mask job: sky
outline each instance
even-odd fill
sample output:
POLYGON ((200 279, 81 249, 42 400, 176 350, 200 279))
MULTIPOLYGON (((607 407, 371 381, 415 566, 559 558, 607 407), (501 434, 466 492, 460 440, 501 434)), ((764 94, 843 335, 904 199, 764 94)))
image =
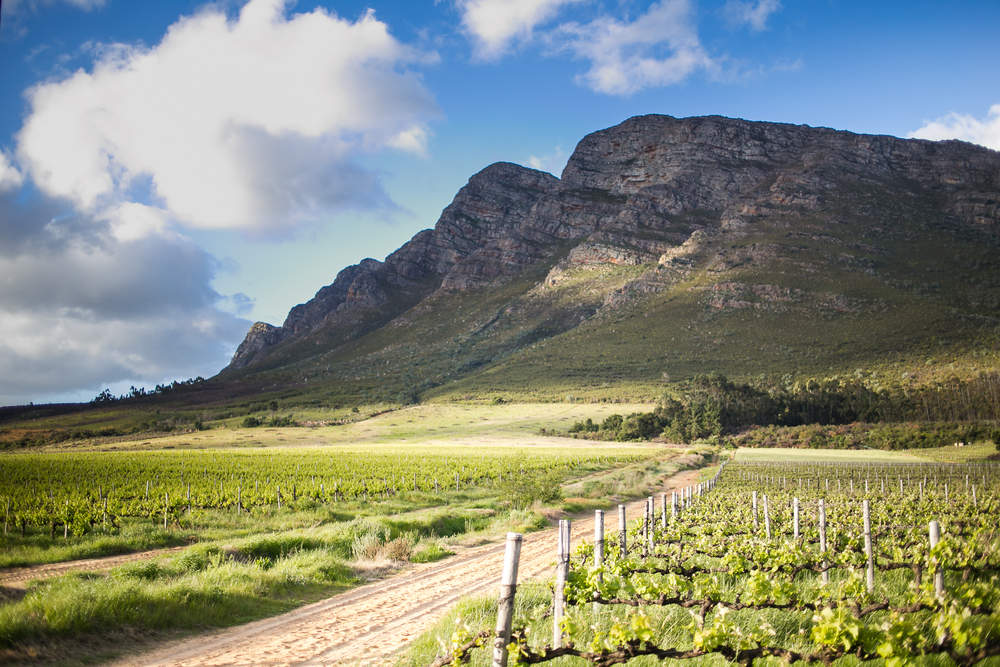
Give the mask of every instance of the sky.
POLYGON ((344 268, 368 257, 382 260, 419 231, 431 226, 472 174, 499 160, 559 173, 583 136, 641 114, 714 115, 937 140, 957 138, 1000 150, 1000 2, 853 2, 834 0, 370 0, 365 1, 187 0, 4 0, 0 6, 0 405, 90 400, 106 387, 115 393, 191 377, 211 377, 225 367, 253 321, 280 325, 291 307, 308 300, 344 268))

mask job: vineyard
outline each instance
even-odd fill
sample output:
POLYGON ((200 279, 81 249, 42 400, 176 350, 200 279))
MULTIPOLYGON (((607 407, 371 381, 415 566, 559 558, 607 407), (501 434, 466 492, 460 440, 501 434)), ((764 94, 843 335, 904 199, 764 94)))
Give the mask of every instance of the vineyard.
MULTIPOLYGON (((568 534, 557 556, 556 603, 526 591, 516 610, 507 651, 513 664, 539 664, 563 657, 570 664, 650 664, 667 659, 752 664, 764 661, 851 664, 872 659, 892 667, 915 664, 972 666, 1000 662, 1000 467, 986 463, 953 465, 872 463, 864 464, 730 462, 692 492, 647 503, 646 515, 603 541, 603 515, 591 543, 589 535, 570 557, 568 534)), ((458 621, 447 655, 436 662, 488 664, 486 651, 477 650, 493 634, 458 621)))
POLYGON ((477 486, 494 486, 518 476, 591 464, 623 463, 648 458, 649 451, 622 448, 590 449, 585 453, 568 448, 531 449, 497 448, 472 454, 461 448, 392 448, 381 452, 347 447, 307 449, 218 450, 12 455, 0 458, 0 509, 3 513, 4 533, 43 529, 54 536, 59 531, 65 537, 99 531, 115 531, 123 518, 144 518, 167 527, 179 523, 194 511, 210 509, 250 514, 293 508, 304 502, 320 503, 365 502, 409 491, 431 493, 477 486))

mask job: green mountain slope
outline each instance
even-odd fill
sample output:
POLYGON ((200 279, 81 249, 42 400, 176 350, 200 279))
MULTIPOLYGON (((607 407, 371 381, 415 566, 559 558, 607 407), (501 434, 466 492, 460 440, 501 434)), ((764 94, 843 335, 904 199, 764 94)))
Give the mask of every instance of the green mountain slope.
POLYGON ((879 373, 891 383, 953 373, 971 375, 996 369, 1000 308, 1000 154, 971 144, 874 137, 814 128, 711 118, 678 119, 658 116, 637 118, 583 139, 560 180, 513 165, 495 165, 474 176, 437 223, 380 264, 372 260, 346 271, 311 303, 295 307, 283 327, 270 329, 279 342, 250 345, 252 336, 216 382, 275 387, 320 402, 505 396, 536 399, 652 397, 665 383, 712 371, 738 378, 822 377, 879 373))

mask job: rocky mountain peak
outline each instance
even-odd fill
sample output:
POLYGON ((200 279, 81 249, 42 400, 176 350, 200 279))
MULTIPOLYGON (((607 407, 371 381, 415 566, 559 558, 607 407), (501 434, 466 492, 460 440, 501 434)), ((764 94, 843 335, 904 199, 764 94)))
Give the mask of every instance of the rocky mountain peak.
MULTIPOLYGON (((714 116, 686 118, 652 115, 632 118, 616 126, 590 134, 579 142, 560 178, 510 163, 496 163, 475 174, 444 210, 433 229, 421 231, 383 262, 367 259, 342 271, 309 302, 293 307, 280 328, 257 322, 226 370, 238 370, 268 356, 276 346, 335 329, 341 342, 389 322, 431 295, 494 286, 518 276, 540 262, 552 261, 547 283, 557 284, 575 267, 659 265, 666 268, 683 265, 724 233, 734 242, 764 220, 770 226, 787 227, 825 211, 839 210, 858 188, 876 189, 889 197, 931 197, 941 212, 967 225, 994 226, 1000 217, 1000 154, 964 142, 929 142, 786 124, 755 122, 714 116)), ((732 253, 751 263, 765 261, 773 252, 764 245, 732 253)), ((624 291, 601 296, 608 308, 623 302, 624 291)), ((648 276, 635 289, 656 290, 648 276)), ((856 215, 866 213, 851 199, 856 215)))

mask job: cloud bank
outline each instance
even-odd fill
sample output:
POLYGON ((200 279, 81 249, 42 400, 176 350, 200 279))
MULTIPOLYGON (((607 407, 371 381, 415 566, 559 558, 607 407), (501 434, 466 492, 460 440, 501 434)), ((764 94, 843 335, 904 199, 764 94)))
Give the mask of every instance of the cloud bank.
POLYGON ((32 400, 89 400, 102 388, 122 383, 151 386, 169 380, 212 374, 227 363, 234 345, 241 339, 250 323, 220 308, 221 297, 210 286, 218 263, 189 239, 168 230, 149 230, 129 238, 115 232, 116 221, 66 211, 64 202, 37 198, 28 206, 16 200, 17 192, 0 193, 0 310, 0 378, 0 404, 22 404, 32 400))
POLYGON ((731 28, 738 28, 746 26, 753 32, 759 32, 767 29, 767 21, 770 15, 781 9, 781 3, 777 0, 759 0, 755 3, 742 0, 729 0, 723 8, 722 12, 731 28))
POLYGON ((250 0, 233 20, 211 6, 174 24, 155 48, 118 44, 101 46, 92 71, 79 71, 64 80, 39 84, 27 92, 31 112, 18 137, 18 161, 46 195, 68 199, 79 211, 113 211, 125 201, 153 206, 181 225, 204 229, 234 229, 258 236, 287 234, 293 225, 345 209, 393 207, 376 174, 357 165, 357 156, 389 148, 417 153, 425 152, 429 121, 439 115, 438 107, 417 76, 404 68, 435 59, 398 43, 371 11, 352 23, 320 10, 286 17, 284 0, 250 0), (145 201, 137 201, 136 188, 147 191, 145 201))
POLYGON ((624 21, 604 16, 585 24, 570 23, 561 25, 556 32, 559 48, 571 51, 576 57, 590 62, 590 69, 577 80, 597 92, 616 95, 627 95, 646 88, 678 84, 697 70, 715 71, 718 67, 701 46, 693 21, 691 4, 688 0, 662 0, 651 5, 648 10, 633 21, 624 21))
POLYGON ((583 0, 459 0, 457 4, 462 17, 462 25, 465 32, 474 40, 474 57, 479 60, 494 61, 511 51, 516 44, 526 42, 531 39, 534 29, 554 18, 563 7, 583 0))
MULTIPOLYGON (((253 304, 245 294, 221 295, 211 286, 221 264, 186 235, 188 230, 223 229, 263 239, 287 236, 299 226, 348 210, 394 210, 376 172, 359 164, 362 157, 385 150, 424 155, 439 108, 414 69, 437 58, 399 43, 370 11, 352 22, 322 10, 289 15, 284 0, 250 0, 231 18, 214 4, 176 22, 155 47, 113 43, 91 46, 93 66, 27 89, 28 113, 12 151, 0 152, 0 328, 0 405, 45 400, 89 400, 106 386, 147 385, 213 373, 224 367, 251 323, 242 317, 253 304)), ((65 0, 86 10, 100 7, 101 1, 65 0)), ((22 0, 22 11, 45 3, 22 0)))
MULTIPOLYGON (((619 3, 617 14, 608 13, 602 6, 591 20, 554 23, 562 9, 578 0, 457 0, 463 30, 473 43, 473 60, 497 61, 517 47, 523 47, 533 40, 540 42, 548 55, 570 54, 575 59, 589 62, 589 69, 577 77, 577 82, 596 92, 611 95, 630 95, 644 89, 679 84, 699 71, 712 78, 719 78, 721 66, 701 44, 695 22, 694 9, 691 0, 661 0, 651 3, 644 11, 633 17, 626 6, 619 3)), ((765 29, 768 17, 781 8, 779 0, 760 0, 756 3, 730 0, 722 12, 732 27, 747 25, 754 32, 765 29)))
POLYGON ((982 145, 995 150, 1000 150, 1000 103, 991 107, 985 119, 979 120, 969 115, 953 113, 933 121, 926 122, 922 127, 908 135, 909 137, 933 140, 958 139, 982 145))

